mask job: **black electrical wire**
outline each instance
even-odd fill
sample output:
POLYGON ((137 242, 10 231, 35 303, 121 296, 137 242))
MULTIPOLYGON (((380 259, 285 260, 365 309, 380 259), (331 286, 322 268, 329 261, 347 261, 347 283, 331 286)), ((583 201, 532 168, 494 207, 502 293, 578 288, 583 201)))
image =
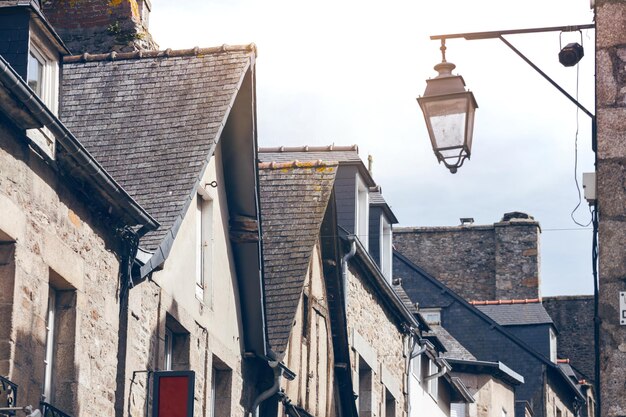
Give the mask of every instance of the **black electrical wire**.
MULTIPOLYGON (((578 196, 578 202, 570 214, 570 216, 575 224, 582 227, 588 227, 592 222, 591 218, 587 224, 583 224, 577 221, 575 217, 575 213, 578 209, 582 203, 582 196, 580 186, 577 175, 578 169, 578 147, 579 125, 579 109, 577 106, 576 111, 576 130, 575 135, 574 158, 574 179, 578 196)), ((578 102, 579 94, 579 63, 576 66, 576 99, 578 102)), ((591 207, 590 210, 591 213, 591 207)))
POLYGON ((593 234, 592 247, 592 271, 594 283, 594 345, 595 367, 594 371, 595 386, 596 406, 595 415, 599 417, 601 408, 601 397, 600 390, 601 386, 600 379, 600 331, 601 321, 599 315, 599 291, 598 268, 599 247, 598 242, 598 209, 596 205, 592 211, 593 234))

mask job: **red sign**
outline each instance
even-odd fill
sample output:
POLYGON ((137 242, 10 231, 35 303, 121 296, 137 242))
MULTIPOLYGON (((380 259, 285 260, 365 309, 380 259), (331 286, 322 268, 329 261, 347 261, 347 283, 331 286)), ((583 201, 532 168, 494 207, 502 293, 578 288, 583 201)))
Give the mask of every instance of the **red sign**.
POLYGON ((153 398, 153 417, 193 417, 195 373, 192 371, 160 371, 154 373, 153 398))

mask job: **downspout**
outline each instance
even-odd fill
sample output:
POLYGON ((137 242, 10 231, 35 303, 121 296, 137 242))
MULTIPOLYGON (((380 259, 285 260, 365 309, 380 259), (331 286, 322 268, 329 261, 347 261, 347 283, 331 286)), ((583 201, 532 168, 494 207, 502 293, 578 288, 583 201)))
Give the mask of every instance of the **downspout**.
POLYGON ((347 304, 347 291, 348 269, 348 261, 355 255, 356 251, 356 242, 351 237, 350 239, 351 243, 351 247, 349 252, 343 256, 341 262, 342 280, 344 300, 344 306, 348 305, 347 304))
POLYGON ((439 363, 441 367, 440 371, 434 374, 425 377, 425 381, 428 381, 432 379, 440 377, 446 374, 450 370, 447 364, 443 363, 443 365, 441 362, 439 363))
POLYGON ((268 362, 269 366, 273 368, 274 378, 274 382, 272 386, 268 389, 257 396, 254 401, 251 409, 247 416, 251 417, 258 417, 258 408, 260 407, 261 403, 270 398, 277 393, 280 387, 280 378, 282 375, 282 369, 278 366, 278 362, 272 361, 273 362, 268 362))
POLYGON ((410 327, 408 331, 408 336, 411 337, 412 345, 410 349, 407 361, 406 374, 407 388, 407 399, 405 402, 406 406, 405 408, 407 415, 411 415, 411 401, 410 397, 412 389, 411 378, 411 361, 418 356, 424 353, 427 347, 426 344, 421 345, 420 349, 417 351, 415 351, 416 346, 419 344, 420 338, 415 328, 410 327))

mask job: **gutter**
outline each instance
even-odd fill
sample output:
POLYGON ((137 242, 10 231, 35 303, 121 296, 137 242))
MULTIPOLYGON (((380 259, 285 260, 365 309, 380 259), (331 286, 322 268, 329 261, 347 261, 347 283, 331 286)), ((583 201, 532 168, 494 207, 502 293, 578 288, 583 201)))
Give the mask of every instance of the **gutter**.
POLYGON ((440 368, 439 372, 435 373, 436 374, 429 375, 424 378, 425 381, 428 381, 432 379, 440 377, 452 370, 451 366, 448 363, 445 359, 440 358, 436 361, 440 368))
POLYGON ((110 206, 117 207, 125 212, 136 224, 143 226, 140 235, 159 227, 159 223, 142 208, 104 169, 88 152, 84 147, 28 86, 7 62, 4 58, 0 56, 0 82, 22 103, 35 119, 52 132, 56 140, 66 151, 68 155, 85 175, 92 178, 96 184, 96 188, 100 190, 110 206), (118 205, 122 201, 122 208, 118 205))

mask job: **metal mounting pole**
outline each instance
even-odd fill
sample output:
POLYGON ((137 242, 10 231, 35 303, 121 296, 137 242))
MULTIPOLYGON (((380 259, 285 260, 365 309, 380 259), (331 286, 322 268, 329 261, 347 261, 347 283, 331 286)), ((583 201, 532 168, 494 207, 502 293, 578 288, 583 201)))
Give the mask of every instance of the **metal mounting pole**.
MULTIPOLYGON (((595 116, 573 97, 569 94, 536 65, 503 37, 503 35, 518 34, 540 33, 549 32, 569 32, 595 28, 595 24, 586 24, 582 25, 550 27, 510 30, 451 34, 430 36, 430 40, 441 40, 443 43, 446 39, 463 38, 467 40, 499 39, 511 49, 559 91, 564 95, 592 119, 592 123, 595 124, 595 116)), ((592 145, 595 152, 595 144, 592 145)))

